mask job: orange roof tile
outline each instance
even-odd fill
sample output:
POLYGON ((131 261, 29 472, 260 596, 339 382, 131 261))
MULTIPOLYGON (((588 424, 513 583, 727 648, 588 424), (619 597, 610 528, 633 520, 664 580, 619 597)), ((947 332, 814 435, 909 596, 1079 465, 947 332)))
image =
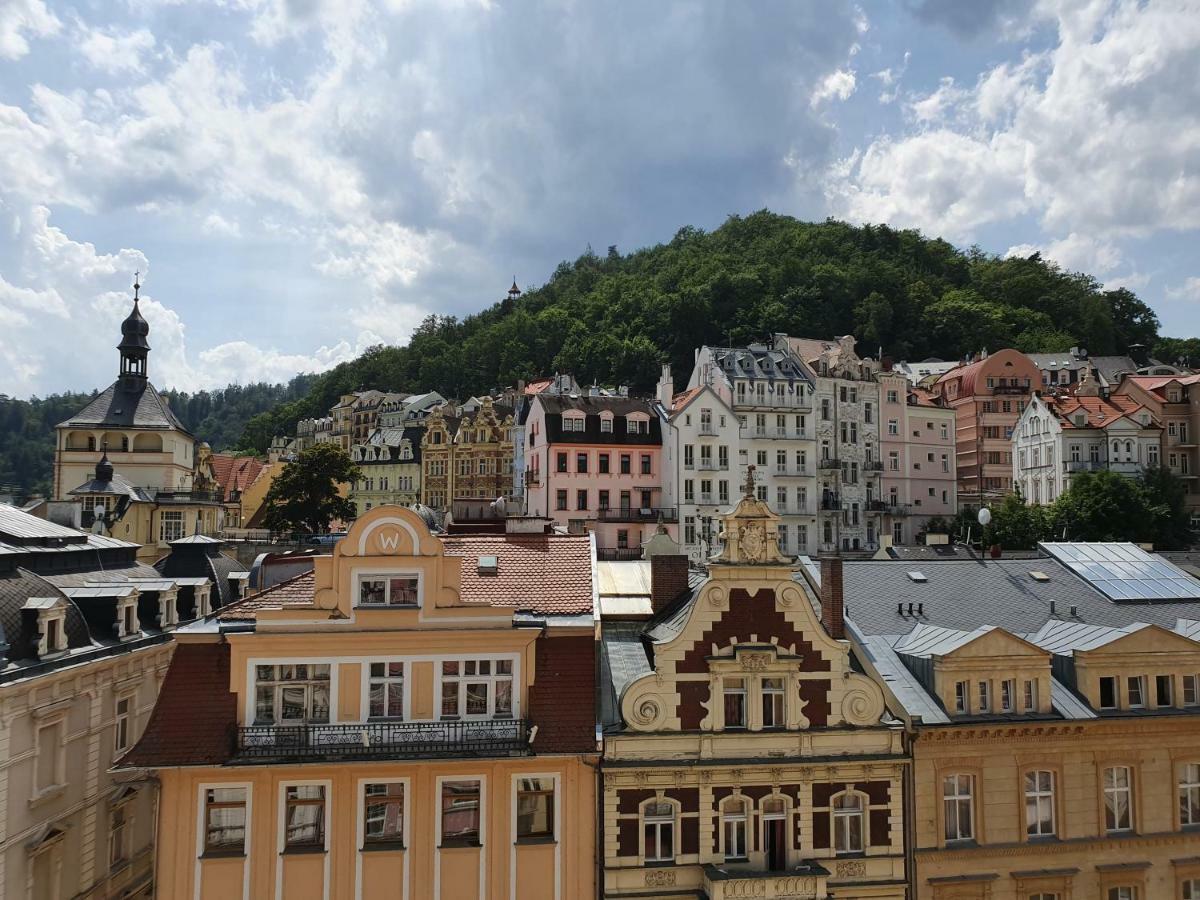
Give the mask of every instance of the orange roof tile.
POLYGON ((304 606, 312 604, 315 592, 315 576, 312 571, 308 571, 270 587, 265 590, 223 607, 217 614, 218 619, 224 621, 236 621, 255 620, 258 609, 291 606, 304 606))
POLYGON ((590 536, 572 535, 518 534, 449 535, 443 539, 447 555, 463 557, 461 595, 462 601, 550 614, 572 614, 591 613, 593 609, 593 593, 590 536), (478 564, 479 556, 496 556, 498 564, 496 575, 480 575, 478 564))
POLYGON ((1054 414, 1061 419, 1063 428, 1085 427, 1090 428, 1104 427, 1121 417, 1130 415, 1142 409, 1142 405, 1128 397, 1119 396, 1108 399, 1086 396, 1061 395, 1052 397, 1043 397, 1044 401, 1054 414), (1076 415, 1081 409, 1086 415, 1086 425, 1077 426, 1074 420, 1076 415))
POLYGON ((674 396, 672 400, 671 409, 672 412, 677 412, 681 410, 697 395, 702 392, 703 387, 696 387, 684 391, 674 396))

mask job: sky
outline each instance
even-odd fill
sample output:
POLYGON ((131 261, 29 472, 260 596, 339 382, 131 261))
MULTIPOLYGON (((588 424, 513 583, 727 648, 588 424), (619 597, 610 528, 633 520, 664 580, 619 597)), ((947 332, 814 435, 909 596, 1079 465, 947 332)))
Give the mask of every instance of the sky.
POLYGON ((624 252, 670 239, 682 225, 714 229, 728 216, 768 208, 805 219, 887 223, 1001 254, 1034 252, 1137 293, 1157 311, 1167 335, 1200 335, 1200 0, 864 0, 860 3, 576 0, 0 0, 0 392, 20 397, 106 386, 116 375, 118 324, 128 310, 135 270, 141 272, 143 311, 151 325, 150 377, 159 386, 195 390, 324 370, 378 342, 402 343, 428 313, 466 315, 501 299, 514 277, 523 288, 544 283, 560 261, 615 245, 624 252))

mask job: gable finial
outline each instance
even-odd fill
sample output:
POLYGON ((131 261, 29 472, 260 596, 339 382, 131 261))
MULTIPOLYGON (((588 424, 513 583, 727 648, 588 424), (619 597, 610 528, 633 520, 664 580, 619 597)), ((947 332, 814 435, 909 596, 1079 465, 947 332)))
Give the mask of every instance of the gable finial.
POLYGON ((140 289, 140 270, 135 270, 135 280, 133 286, 135 293, 135 298, 134 296, 135 304, 139 299, 138 293, 140 289))

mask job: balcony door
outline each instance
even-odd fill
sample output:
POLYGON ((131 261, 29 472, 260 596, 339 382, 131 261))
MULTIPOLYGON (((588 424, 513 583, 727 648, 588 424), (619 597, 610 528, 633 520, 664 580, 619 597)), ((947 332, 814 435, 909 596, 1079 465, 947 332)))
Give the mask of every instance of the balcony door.
POLYGON ((763 832, 765 856, 764 861, 766 868, 774 873, 787 870, 787 823, 785 806, 781 799, 766 799, 763 805, 763 832))

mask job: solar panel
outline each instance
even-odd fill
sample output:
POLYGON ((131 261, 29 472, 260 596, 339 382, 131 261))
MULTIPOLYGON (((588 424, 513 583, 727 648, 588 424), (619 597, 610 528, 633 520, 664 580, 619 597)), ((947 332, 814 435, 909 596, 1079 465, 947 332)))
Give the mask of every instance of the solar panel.
POLYGON ((1114 601, 1134 601, 1200 599, 1200 582, 1170 562, 1129 543, 1043 543, 1044 549, 1114 601))

